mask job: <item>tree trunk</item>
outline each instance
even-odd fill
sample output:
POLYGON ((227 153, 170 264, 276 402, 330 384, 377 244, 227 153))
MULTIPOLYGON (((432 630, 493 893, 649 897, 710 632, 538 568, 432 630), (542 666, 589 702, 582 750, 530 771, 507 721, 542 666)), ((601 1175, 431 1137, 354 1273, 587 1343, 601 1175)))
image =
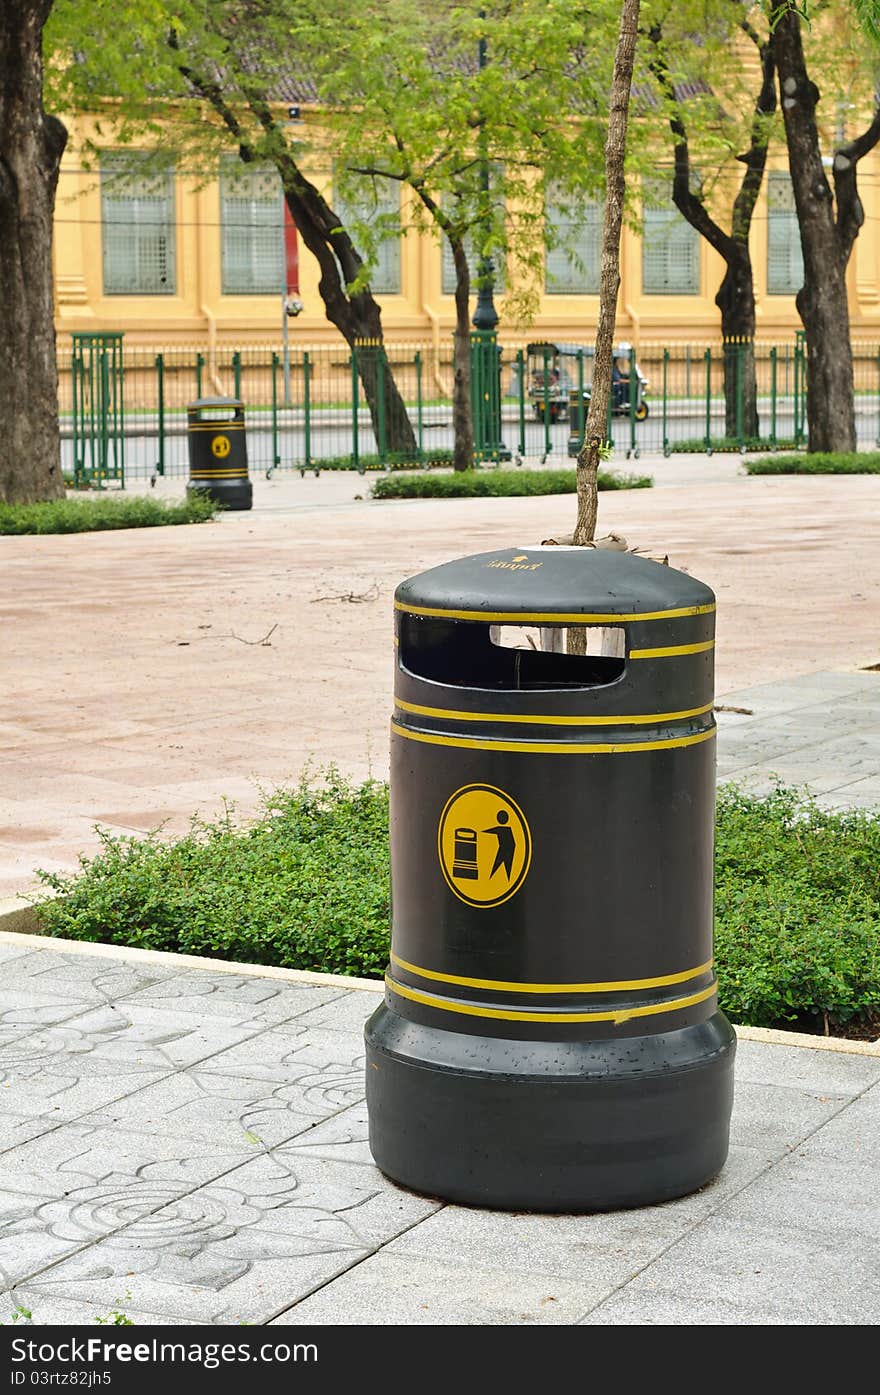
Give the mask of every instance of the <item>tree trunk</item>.
POLYGON ((774 6, 775 25, 773 41, 778 71, 791 176, 803 250, 804 284, 795 301, 805 329, 807 352, 807 414, 809 451, 855 451, 856 445, 853 368, 846 277, 846 266, 853 241, 843 234, 840 215, 835 219, 834 200, 822 163, 816 115, 819 92, 807 74, 798 12, 786 5, 774 6))
POLYGON ((453 363, 454 374, 453 387, 454 470, 462 470, 472 467, 474 456, 473 408, 471 394, 471 364, 469 303, 470 295, 470 272, 464 245, 460 238, 449 236, 456 276, 455 302, 456 306, 456 320, 454 334, 453 363))
POLYGON ((669 122, 674 144, 673 200, 682 215, 725 261, 725 275, 714 301, 721 311, 724 356, 725 436, 733 438, 759 437, 754 341, 755 329, 754 287, 749 242, 752 220, 765 169, 769 137, 768 119, 776 110, 775 62, 772 44, 759 36, 746 16, 739 20, 739 28, 754 43, 760 58, 762 79, 753 114, 748 151, 737 157, 745 166, 745 173, 734 201, 731 232, 727 234, 710 214, 700 193, 693 189, 689 141, 682 107, 664 55, 662 26, 656 22, 647 33, 654 50, 649 65, 671 106, 669 122))
POLYGON ((286 202, 305 244, 315 255, 320 267, 319 289, 328 318, 342 334, 354 354, 376 441, 380 447, 384 444, 388 452, 416 460, 418 452, 414 431, 385 353, 380 307, 368 288, 349 296, 339 268, 348 266, 346 280, 353 280, 362 263, 349 238, 321 195, 297 172, 298 180, 294 190, 286 189, 286 202))
POLYGON ((731 238, 725 274, 715 300, 721 312, 724 366, 725 436, 734 439, 758 439, 760 430, 758 411, 754 340, 756 327, 753 276, 748 244, 731 238))
POLYGON ((605 149, 606 199, 604 208, 598 321, 590 398, 583 445, 577 459, 577 520, 573 536, 575 545, 586 545, 594 540, 598 509, 597 478, 607 427, 617 300, 620 281, 619 264, 624 197, 624 165, 626 150, 628 111, 641 0, 623 0, 609 104, 609 121, 605 149))
POLYGON ((31 502, 64 496, 58 421, 58 388, 53 307, 52 247, 54 205, 59 168, 67 133, 61 122, 45 114, 42 99, 42 31, 51 7, 51 0, 21 0, 15 5, 5 4, 0 11, 0 302, 4 320, 0 348, 0 502, 31 502))
POLYGON ((292 155, 283 131, 267 99, 255 92, 248 95, 249 108, 262 130, 265 147, 258 151, 215 77, 196 70, 185 58, 177 31, 172 27, 167 43, 177 56, 178 70, 218 115, 238 144, 240 159, 246 164, 269 159, 279 172, 289 212, 305 244, 317 260, 320 269, 319 290, 328 320, 342 333, 355 357, 377 444, 385 443, 388 452, 417 459, 418 447, 406 408, 385 356, 380 307, 367 287, 349 296, 345 287, 355 281, 364 264, 344 227, 317 188, 303 174, 292 155), (380 371, 376 350, 380 350, 383 366, 380 371), (362 345, 368 352, 357 352, 362 345))

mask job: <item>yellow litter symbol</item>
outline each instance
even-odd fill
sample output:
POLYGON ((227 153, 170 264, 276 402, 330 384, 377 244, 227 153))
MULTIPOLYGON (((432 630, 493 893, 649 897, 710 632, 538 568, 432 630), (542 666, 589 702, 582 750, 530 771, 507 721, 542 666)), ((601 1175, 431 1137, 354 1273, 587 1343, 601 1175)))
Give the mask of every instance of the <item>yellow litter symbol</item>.
POLYGON ((211 444, 211 450, 215 457, 222 459, 229 455, 231 448, 231 444, 228 436, 220 434, 214 437, 211 444))
POLYGON ((500 905, 514 895, 526 878, 531 858, 531 834, 525 817, 517 804, 499 788, 475 783, 457 790, 445 804, 438 826, 438 852, 443 875, 452 892, 466 904, 478 907, 488 907, 500 905))

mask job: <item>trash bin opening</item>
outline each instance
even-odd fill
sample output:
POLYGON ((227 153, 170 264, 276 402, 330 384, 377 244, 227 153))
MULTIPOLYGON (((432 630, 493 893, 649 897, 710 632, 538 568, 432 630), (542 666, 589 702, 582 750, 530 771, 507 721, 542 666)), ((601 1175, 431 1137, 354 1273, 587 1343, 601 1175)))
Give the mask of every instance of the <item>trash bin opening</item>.
POLYGON ((451 686, 501 690, 525 690, 580 689, 606 686, 620 680, 626 670, 625 635, 622 627, 592 626, 541 627, 497 626, 479 622, 451 620, 403 614, 400 622, 398 658, 401 667, 415 677, 451 686), (587 632, 587 653, 568 652, 574 643, 569 631, 587 632), (517 633, 498 638, 503 630, 517 633))
POLYGON ((625 658, 625 629, 621 626, 585 625, 576 627, 568 626, 510 625, 490 625, 490 638, 492 643, 502 648, 521 649, 542 652, 565 653, 575 652, 617 658, 625 658), (577 641, 583 637, 585 648, 581 649, 577 641))
POLYGON ((235 419, 237 414, 236 407, 228 407, 200 408, 198 412, 198 420, 205 422, 229 422, 235 419))

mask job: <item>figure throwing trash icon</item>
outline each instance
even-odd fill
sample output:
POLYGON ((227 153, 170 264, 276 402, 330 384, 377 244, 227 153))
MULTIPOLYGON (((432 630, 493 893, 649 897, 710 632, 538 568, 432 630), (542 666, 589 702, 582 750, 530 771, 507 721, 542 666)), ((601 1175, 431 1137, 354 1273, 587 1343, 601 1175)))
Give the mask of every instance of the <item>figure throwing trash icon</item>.
POLYGON ((491 880, 499 869, 504 868, 509 883, 512 876, 513 863, 516 851, 516 840, 512 829, 509 824, 510 814, 504 808, 496 813, 497 823, 494 827, 484 830, 486 834, 494 835, 497 839, 497 849, 489 876, 491 880))
POLYGON ((532 852, 531 835, 525 816, 513 799, 502 790, 488 785, 470 785, 457 790, 447 801, 440 818, 438 833, 438 851, 442 872, 449 888, 459 899, 472 906, 486 907, 499 905, 510 898, 520 887, 528 871, 532 852))

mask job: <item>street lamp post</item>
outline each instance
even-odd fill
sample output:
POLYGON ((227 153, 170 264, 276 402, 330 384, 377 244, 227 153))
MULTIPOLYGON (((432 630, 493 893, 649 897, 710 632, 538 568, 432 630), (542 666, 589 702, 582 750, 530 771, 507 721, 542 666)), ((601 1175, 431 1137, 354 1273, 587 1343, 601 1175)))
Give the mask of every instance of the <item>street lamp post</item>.
MULTIPOLYGON (((471 395, 474 431, 474 461, 510 459, 510 452, 503 443, 501 429, 501 352, 497 342, 498 315, 494 301, 495 278, 493 259, 482 249, 478 262, 478 284, 476 305, 472 320, 473 332, 471 336, 471 395)), ((484 210, 484 241, 490 229, 490 167, 487 153, 484 125, 481 121, 479 129, 480 179, 484 210)), ((487 60, 485 36, 481 35, 478 45, 478 69, 483 70, 487 60)))

